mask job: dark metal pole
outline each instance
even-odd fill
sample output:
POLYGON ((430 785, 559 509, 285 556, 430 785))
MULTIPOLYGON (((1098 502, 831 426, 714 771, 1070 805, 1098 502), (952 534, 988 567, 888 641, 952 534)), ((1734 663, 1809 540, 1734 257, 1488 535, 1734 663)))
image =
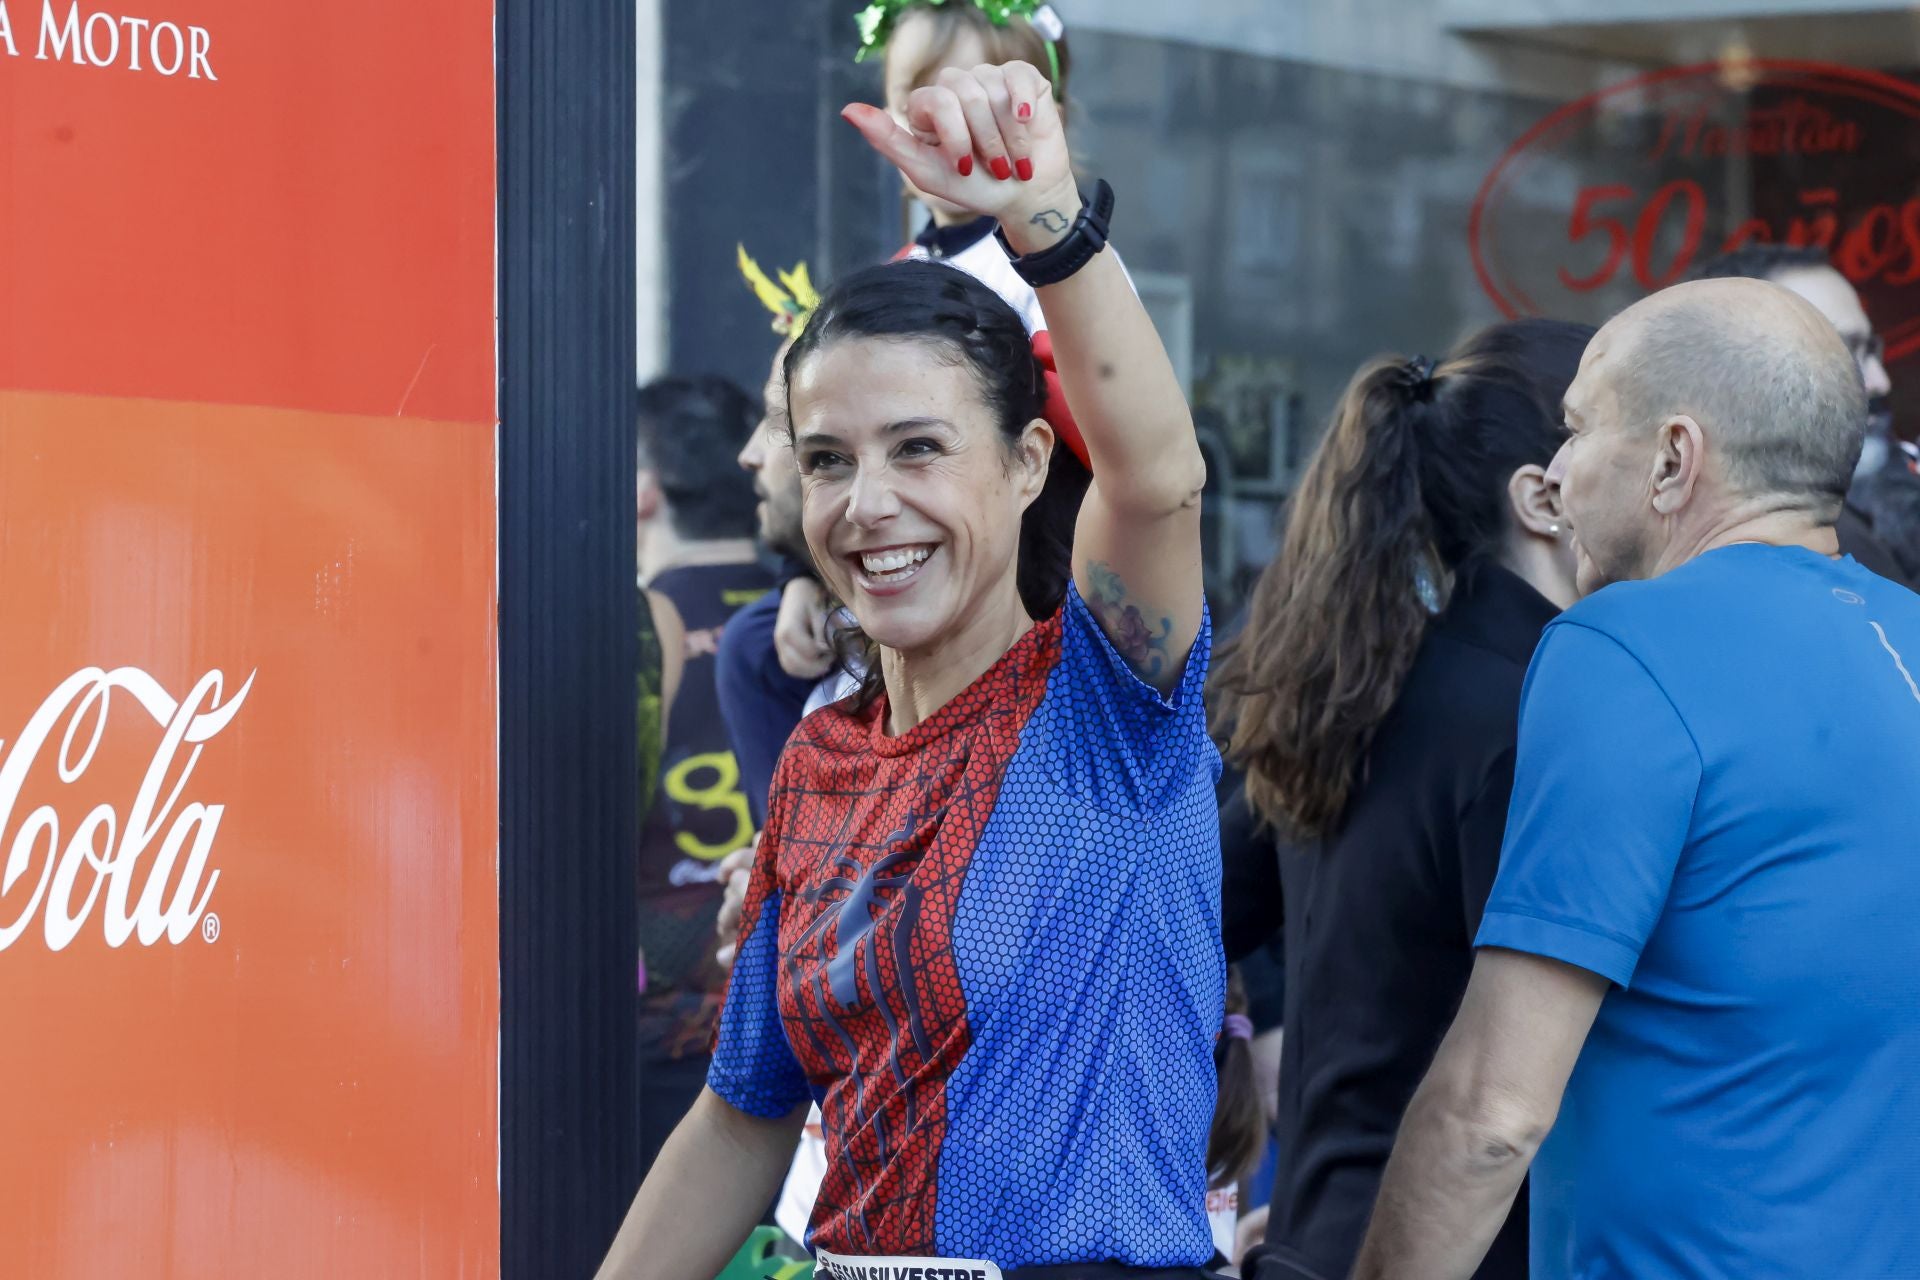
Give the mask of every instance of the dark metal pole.
POLYGON ((638 1182, 638 1074, 635 1033, 636 625, 632 403, 635 381, 635 0, 498 0, 496 8, 499 207, 500 411, 499 486, 502 1273, 507 1280, 564 1280, 592 1275, 638 1182))

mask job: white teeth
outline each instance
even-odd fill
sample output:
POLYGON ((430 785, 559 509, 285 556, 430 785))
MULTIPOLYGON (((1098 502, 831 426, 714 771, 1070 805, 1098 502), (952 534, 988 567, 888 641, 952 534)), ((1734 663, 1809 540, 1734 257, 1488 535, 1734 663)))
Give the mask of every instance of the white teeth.
POLYGON ((861 562, 864 569, 869 575, 891 574, 914 567, 926 560, 931 553, 932 547, 920 547, 908 549, 896 549, 878 553, 862 553, 861 562))

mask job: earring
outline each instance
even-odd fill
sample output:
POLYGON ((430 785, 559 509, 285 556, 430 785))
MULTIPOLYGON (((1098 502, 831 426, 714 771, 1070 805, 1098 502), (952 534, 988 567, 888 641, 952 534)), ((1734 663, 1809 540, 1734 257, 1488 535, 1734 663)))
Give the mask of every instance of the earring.
POLYGON ((1553 523, 1549 525, 1549 531, 1550 535, 1556 538, 1561 534, 1561 526, 1557 523, 1553 523))

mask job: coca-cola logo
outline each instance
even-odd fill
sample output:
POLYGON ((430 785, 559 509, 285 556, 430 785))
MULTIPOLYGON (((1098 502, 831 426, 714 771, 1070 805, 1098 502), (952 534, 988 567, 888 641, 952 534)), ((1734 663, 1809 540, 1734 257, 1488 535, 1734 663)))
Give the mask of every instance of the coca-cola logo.
POLYGON ((210 670, 178 701, 153 677, 136 667, 88 667, 61 681, 8 744, 0 740, 0 811, 0 952, 37 929, 49 951, 63 951, 96 918, 107 946, 179 944, 197 933, 211 941, 219 936, 219 918, 208 909, 221 872, 209 863, 226 806, 186 797, 205 746, 233 721, 252 687, 253 674, 224 701, 225 676, 210 670), (107 736, 137 710, 163 729, 160 741, 125 809, 108 798, 86 807, 49 800, 17 814, 28 777, 35 774, 62 799, 89 791, 87 777, 107 736))
POLYGON ((1622 82, 1554 111, 1525 133, 1487 174, 1473 207, 1468 234, 1475 267, 1484 290, 1508 318, 1539 314, 1591 319, 1633 294, 1670 285, 1707 258, 1754 241, 1818 246, 1864 295, 1893 360, 1920 346, 1920 240, 1920 198, 1910 194, 1908 153, 1920 137, 1920 87, 1879 73, 1807 61, 1748 59, 1653 72, 1622 82), (1591 296, 1611 293, 1603 307, 1591 296))

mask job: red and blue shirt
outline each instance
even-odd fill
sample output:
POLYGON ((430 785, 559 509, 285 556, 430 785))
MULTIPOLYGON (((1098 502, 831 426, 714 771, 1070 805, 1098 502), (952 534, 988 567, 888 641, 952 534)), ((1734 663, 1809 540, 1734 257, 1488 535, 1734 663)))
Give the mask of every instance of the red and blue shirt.
POLYGON ((1107 1261, 1146 1267, 1202 1266, 1214 1251, 1206 1215, 1205 1148, 1217 1090, 1212 1051, 1224 1002, 1215 752, 1201 700, 1211 636, 1204 624, 1176 690, 1165 698, 1131 672, 1074 589, 1059 614, 1033 628, 973 685, 905 735, 887 735, 885 698, 864 713, 834 705, 803 720, 779 765, 708 1082, 740 1111, 773 1118, 813 1098, 824 1112, 829 1167, 808 1235, 812 1246, 840 1254, 965 1257, 1009 1267, 1107 1261))

